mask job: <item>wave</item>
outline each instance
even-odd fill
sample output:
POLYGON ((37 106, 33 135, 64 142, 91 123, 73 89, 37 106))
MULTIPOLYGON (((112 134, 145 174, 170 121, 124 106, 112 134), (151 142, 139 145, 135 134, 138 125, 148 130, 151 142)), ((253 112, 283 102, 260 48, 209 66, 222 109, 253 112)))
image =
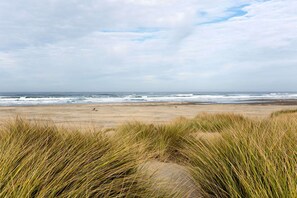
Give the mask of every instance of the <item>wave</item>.
POLYGON ((292 99, 297 100, 297 93, 280 93, 274 92, 272 93, 44 93, 24 94, 20 93, 8 94, 0 94, 0 106, 8 106, 31 105, 41 105, 64 104, 85 104, 106 103, 149 102, 188 102, 211 103, 244 103, 262 100, 288 100, 292 99))

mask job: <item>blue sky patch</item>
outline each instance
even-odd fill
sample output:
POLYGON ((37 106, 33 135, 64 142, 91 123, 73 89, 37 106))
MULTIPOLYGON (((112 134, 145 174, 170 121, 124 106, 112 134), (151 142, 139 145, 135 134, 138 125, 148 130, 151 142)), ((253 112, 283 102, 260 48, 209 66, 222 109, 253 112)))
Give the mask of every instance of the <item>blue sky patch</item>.
MULTIPOLYGON (((205 22, 197 24, 199 25, 203 25, 208 24, 218 23, 230 20, 231 18, 243 16, 248 13, 246 12, 248 11, 242 10, 246 7, 250 5, 251 4, 242 4, 244 5, 232 7, 225 10, 226 15, 222 17, 218 17, 218 18, 205 22)), ((204 12, 199 12, 200 16, 203 16, 200 14, 203 14, 205 16, 208 14, 204 12)))

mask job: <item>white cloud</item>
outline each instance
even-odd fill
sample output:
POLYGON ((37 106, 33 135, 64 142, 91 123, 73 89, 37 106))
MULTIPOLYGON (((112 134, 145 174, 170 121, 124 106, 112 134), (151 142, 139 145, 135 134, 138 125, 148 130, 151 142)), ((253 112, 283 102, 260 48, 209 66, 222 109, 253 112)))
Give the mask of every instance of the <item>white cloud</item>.
POLYGON ((12 54, 0 52, 0 69, 4 71, 5 70, 12 70, 16 67, 17 63, 16 59, 14 58, 12 54))
POLYGON ((140 90, 171 91, 175 89, 188 90, 273 90, 276 84, 283 90, 295 89, 291 82, 297 83, 293 78, 292 74, 297 72, 297 2, 292 0, 275 0, 267 1, 245 0, 213 0, 207 1, 191 0, 187 1, 177 0, 165 0, 161 1, 149 0, 110 0, 66 1, 56 0, 38 1, 28 0, 25 4, 15 0, 0 3, 0 91, 8 89, 16 90, 41 91, 48 90, 52 91, 79 90, 115 91, 140 90), (278 80, 268 83, 266 73, 268 73, 278 80), (1 78, 5 72, 6 78, 1 78))

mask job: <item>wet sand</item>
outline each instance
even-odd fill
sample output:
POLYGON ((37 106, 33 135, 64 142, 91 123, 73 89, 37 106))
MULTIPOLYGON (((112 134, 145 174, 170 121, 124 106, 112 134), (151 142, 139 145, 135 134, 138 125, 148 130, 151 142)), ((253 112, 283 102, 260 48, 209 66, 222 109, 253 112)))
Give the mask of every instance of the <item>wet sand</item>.
POLYGON ((45 121, 52 121, 58 125, 62 125, 66 127, 92 127, 107 128, 114 127, 129 121, 140 121, 150 123, 166 123, 180 116, 191 118, 202 112, 211 113, 225 113, 230 112, 244 115, 250 117, 259 118, 263 118, 270 115, 272 112, 284 109, 297 109, 297 105, 285 103, 283 104, 274 103, 262 104, 211 104, 177 103, 123 103, 119 104, 90 104, 68 105, 36 106, 3 107, 0 107, 0 122, 2 123, 8 119, 12 119, 18 116, 20 116, 30 120, 45 121))

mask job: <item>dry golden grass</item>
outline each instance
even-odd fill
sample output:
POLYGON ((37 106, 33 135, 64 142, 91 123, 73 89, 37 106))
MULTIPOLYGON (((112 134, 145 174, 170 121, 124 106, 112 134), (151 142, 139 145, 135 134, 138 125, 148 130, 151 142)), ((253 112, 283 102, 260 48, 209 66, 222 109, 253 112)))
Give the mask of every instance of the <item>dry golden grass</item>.
POLYGON ((189 136, 190 132, 185 124, 181 123, 163 124, 156 125, 152 124, 145 124, 137 122, 129 123, 118 128, 116 136, 123 140, 122 137, 126 137, 125 141, 136 143, 141 143, 145 146, 144 151, 148 156, 160 159, 160 160, 164 161, 175 158, 179 149, 182 147, 185 141, 184 137, 189 136))
POLYGON ((284 119, 273 119, 252 122, 248 125, 234 127, 222 132, 222 137, 221 141, 210 142, 189 140, 189 145, 184 153, 188 160, 188 166, 191 171, 196 183, 204 197, 257 197, 261 198, 270 197, 297 197, 297 120, 288 118, 284 119))
MULTIPOLYGON (((0 197, 182 197, 186 194, 173 193, 169 188, 156 188, 158 176, 144 175, 140 168, 153 161, 167 162, 162 164, 162 172, 155 170, 147 171, 166 175, 166 164, 173 166, 176 173, 182 172, 181 177, 190 171, 190 178, 180 178, 190 186, 181 185, 181 189, 193 188, 194 193, 207 197, 297 197, 297 117, 290 115, 295 111, 286 111, 286 113, 276 113, 269 118, 262 120, 251 120, 239 115, 229 114, 202 114, 192 119, 180 118, 168 124, 144 124, 139 122, 129 123, 109 132, 97 131, 86 133, 58 128, 51 124, 27 122, 19 118, 5 127, 1 125, 0 132, 0 197), (177 167, 183 167, 181 171, 177 167)), ((172 170, 168 167, 169 175, 172 170)), ((170 183, 162 185, 167 187, 170 183)), ((174 188, 178 188, 178 182, 174 188)))
POLYGON ((18 119, 6 127, 1 129, 0 144, 0 197, 144 197, 151 196, 152 192, 149 191, 149 183, 144 177, 137 173, 138 166, 144 159, 134 151, 140 146, 132 143, 129 147, 112 142, 100 132, 94 133, 81 133, 73 131, 68 131, 60 130, 53 126, 49 126, 44 124, 34 124, 18 119))
POLYGON ((286 110, 282 110, 274 112, 271 114, 271 118, 276 117, 282 115, 294 114, 297 113, 297 109, 290 109, 286 110))

